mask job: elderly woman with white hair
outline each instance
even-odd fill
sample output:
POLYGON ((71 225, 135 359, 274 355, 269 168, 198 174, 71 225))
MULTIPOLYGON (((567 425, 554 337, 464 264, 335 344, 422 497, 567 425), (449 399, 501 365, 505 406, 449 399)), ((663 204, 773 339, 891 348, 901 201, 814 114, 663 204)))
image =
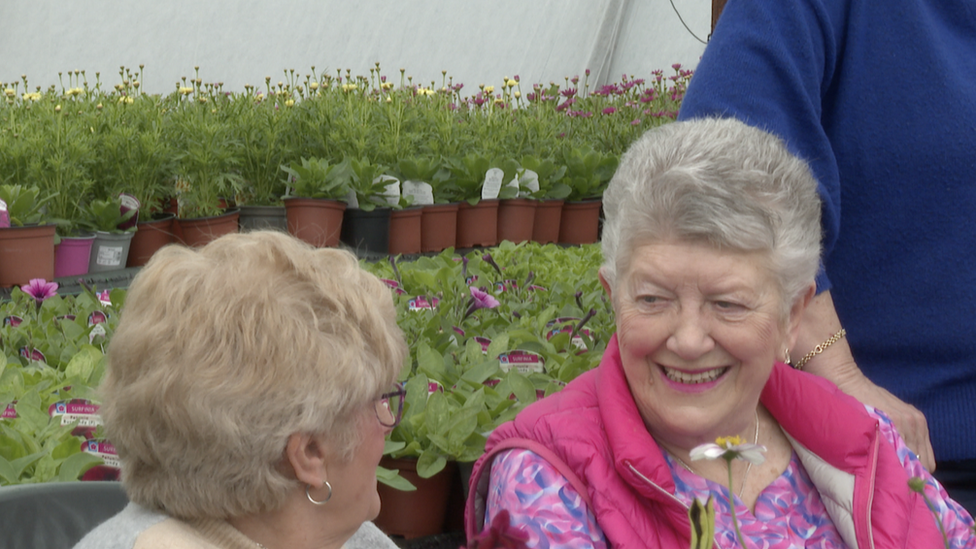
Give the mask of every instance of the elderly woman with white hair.
POLYGON ((820 247, 820 204, 814 179, 805 163, 790 154, 780 139, 736 121, 711 119, 670 124, 647 133, 627 151, 605 195, 604 262, 599 276, 615 312, 617 330, 598 368, 575 379, 561 392, 533 404, 489 436, 486 455, 474 466, 465 526, 470 537, 504 509, 514 527, 529 537, 529 546, 687 548, 692 534, 687 512, 695 500, 716 502, 715 547, 722 549, 738 547, 737 525, 747 546, 774 549, 797 548, 942 547, 944 540, 923 496, 909 489, 909 478, 928 496, 953 548, 973 548, 972 519, 943 490, 910 452, 888 419, 846 395, 828 382, 788 366, 801 315, 814 294, 820 247), (734 445, 726 437, 763 448, 761 460, 700 459, 694 449, 722 438, 723 449, 734 445))
POLYGON ((221 237, 200 250, 177 247, 163 248, 133 280, 119 324, 109 348, 107 373, 100 389, 105 428, 121 459, 123 487, 132 503, 87 536, 75 547, 123 549, 138 548, 396 548, 371 522, 380 508, 375 470, 383 452, 385 435, 400 420, 402 388, 395 383, 406 352, 389 291, 377 278, 361 269, 355 257, 345 251, 313 248, 286 235, 269 231, 221 237))

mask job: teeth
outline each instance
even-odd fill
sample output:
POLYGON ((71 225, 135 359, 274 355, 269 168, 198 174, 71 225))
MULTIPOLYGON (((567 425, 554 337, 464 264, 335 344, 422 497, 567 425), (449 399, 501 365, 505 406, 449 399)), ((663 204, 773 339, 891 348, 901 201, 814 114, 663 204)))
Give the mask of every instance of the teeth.
POLYGON ((724 374, 728 367, 719 368, 693 374, 688 374, 680 371, 662 367, 667 377, 672 381, 685 384, 696 384, 714 381, 724 374))

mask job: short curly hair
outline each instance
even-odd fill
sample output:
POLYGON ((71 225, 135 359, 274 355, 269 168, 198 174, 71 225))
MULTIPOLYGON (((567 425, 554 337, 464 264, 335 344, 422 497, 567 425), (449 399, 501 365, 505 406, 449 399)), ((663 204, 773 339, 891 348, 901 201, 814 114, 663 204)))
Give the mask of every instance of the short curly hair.
POLYGON ((672 241, 683 242, 702 242, 720 249, 767 252, 782 295, 781 314, 787 314, 792 303, 813 283, 819 264, 821 236, 820 218, 821 206, 816 180, 806 163, 789 152, 782 140, 771 134, 733 119, 705 118, 672 123, 649 131, 629 148, 603 197, 605 217, 602 245, 605 260, 601 271, 610 285, 616 284, 616 275, 628 268, 633 247, 638 243, 672 241))
POLYGON ((106 433, 116 447, 122 463, 122 481, 130 500, 179 518, 225 518, 278 508, 297 482, 283 466, 287 440, 293 433, 324 433, 347 460, 360 440, 357 421, 363 409, 396 380, 407 351, 389 290, 376 277, 361 269, 354 255, 337 249, 316 249, 280 232, 263 231, 221 237, 199 250, 173 246, 160 250, 134 279, 109 349, 107 373, 100 389, 106 433))

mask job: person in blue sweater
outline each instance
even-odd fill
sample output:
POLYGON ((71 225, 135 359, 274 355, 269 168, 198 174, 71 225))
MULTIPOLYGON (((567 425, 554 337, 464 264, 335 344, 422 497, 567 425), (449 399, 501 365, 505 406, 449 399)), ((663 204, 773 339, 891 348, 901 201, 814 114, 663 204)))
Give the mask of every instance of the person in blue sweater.
POLYGON ((678 119, 720 115, 739 119, 783 137, 791 151, 808 161, 821 186, 824 254, 817 296, 805 315, 801 335, 790 354, 805 370, 827 377, 851 395, 890 414, 908 444, 945 486, 953 499, 976 511, 976 4, 971 0, 730 0, 689 85, 678 119))

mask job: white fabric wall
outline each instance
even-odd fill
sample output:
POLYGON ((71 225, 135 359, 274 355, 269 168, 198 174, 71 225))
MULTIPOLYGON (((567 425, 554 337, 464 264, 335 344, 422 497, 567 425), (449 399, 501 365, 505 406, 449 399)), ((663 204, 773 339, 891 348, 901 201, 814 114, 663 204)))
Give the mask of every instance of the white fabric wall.
MULTIPOLYGON (((495 0, 478 2, 466 0, 245 0, 0 0, 0 81, 9 82, 27 74, 31 86, 57 84, 57 73, 85 69, 92 84, 96 70, 109 87, 119 82, 118 69, 146 64, 143 86, 147 92, 170 92, 181 76, 192 77, 197 64, 204 82, 224 82, 225 90, 242 91, 244 84, 263 85, 265 76, 282 81, 284 68, 305 75, 313 64, 318 71, 352 68, 353 74, 365 74, 379 60, 385 75, 397 81, 401 67, 419 83, 439 82, 444 69, 471 94, 480 83, 501 85, 503 77, 519 74, 522 84, 563 80, 591 68, 593 83, 618 81, 622 72, 645 78, 655 69, 669 69, 674 62, 694 68, 705 47, 682 26, 669 0, 495 0)), ((687 24, 702 40, 709 34, 711 0, 672 0, 687 24)))

